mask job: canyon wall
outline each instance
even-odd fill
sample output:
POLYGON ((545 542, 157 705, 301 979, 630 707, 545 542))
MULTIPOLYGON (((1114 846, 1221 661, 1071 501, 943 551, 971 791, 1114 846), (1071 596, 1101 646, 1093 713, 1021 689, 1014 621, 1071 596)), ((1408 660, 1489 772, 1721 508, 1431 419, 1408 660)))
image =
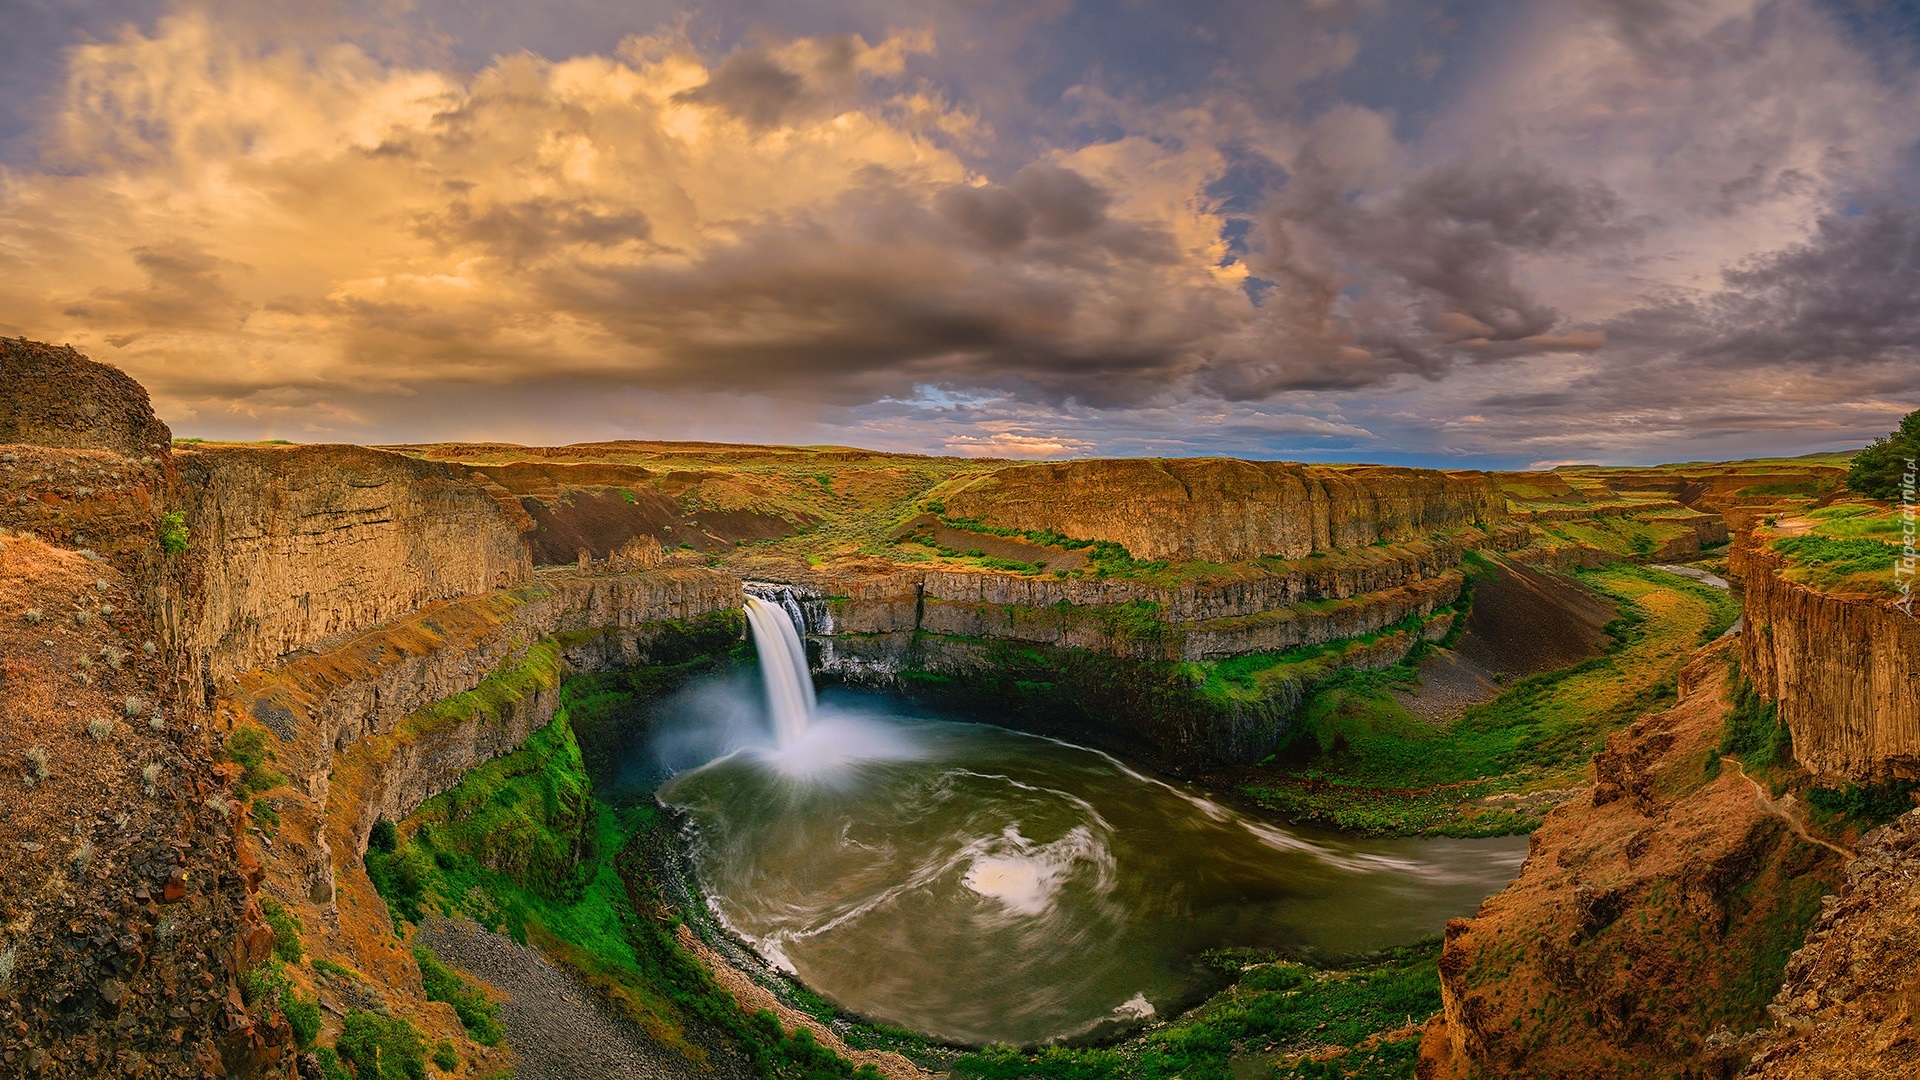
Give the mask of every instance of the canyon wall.
POLYGON ((1489 475, 1377 466, 1328 466, 1221 459, 1130 459, 1016 465, 936 491, 948 518, 977 520, 999 528, 1053 532, 1070 537, 1119 543, 1137 560, 1178 559, 1231 562, 1270 556, 1291 558, 1385 541, 1406 540, 1461 526, 1495 524, 1504 517, 1504 498, 1489 475))
POLYGON ((1745 594, 1742 672, 1766 699, 1776 702, 1791 731, 1795 759, 1816 774, 1868 781, 1892 775, 1920 779, 1920 620, 1900 609, 1892 599, 1828 594, 1783 577, 1784 560, 1775 552, 1748 544, 1744 554, 1745 594))
POLYGON ((176 588, 168 621, 191 678, 203 692, 222 679, 328 637, 382 624, 429 603, 523 583, 532 569, 521 533, 530 523, 445 465, 352 446, 204 446, 176 455, 180 507, 189 533, 191 578, 176 588))
POLYGON ((1274 750, 1300 702, 1341 667, 1378 668, 1399 662, 1420 642, 1445 635, 1464 584, 1459 547, 1439 541, 1357 551, 1288 568, 1212 582, 1168 584, 1113 578, 1062 578, 964 570, 912 569, 876 560, 863 569, 766 566, 750 589, 781 601, 803 626, 816 670, 852 683, 886 687, 945 707, 984 713, 996 722, 1073 738, 1181 771, 1204 763, 1254 762, 1274 750), (1263 680, 1259 696, 1209 694, 1202 691, 1208 661, 1253 653, 1280 654, 1317 646, 1290 675, 1263 680))
POLYGON ((172 484, 167 429, 151 415, 144 390, 120 372, 50 346, 0 339, 0 754, 0 1061, 7 1076, 147 1078, 257 1075, 291 1040, 285 1019, 248 1010, 239 989, 241 976, 274 941, 249 890, 258 869, 235 857, 233 809, 215 769, 210 734, 190 717, 158 623, 159 596, 178 568, 162 547, 158 521, 172 484))

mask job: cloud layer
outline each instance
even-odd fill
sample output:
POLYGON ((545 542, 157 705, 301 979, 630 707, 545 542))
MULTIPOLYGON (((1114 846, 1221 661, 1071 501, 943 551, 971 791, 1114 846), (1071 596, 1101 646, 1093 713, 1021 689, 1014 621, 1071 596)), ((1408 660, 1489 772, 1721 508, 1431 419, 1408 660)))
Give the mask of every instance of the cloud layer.
POLYGON ((1920 115, 1911 63, 1814 4, 1724 0, 1652 7, 1623 1, 1546 6, 1493 35, 1435 8, 1439 51, 1393 56, 1401 40, 1368 8, 1148 10, 1084 54, 1078 12, 935 6, 911 20, 854 7, 800 7, 817 32, 761 26, 728 38, 678 16, 562 59, 500 49, 475 62, 393 49, 393 31, 276 33, 258 17, 190 7, 67 45, 60 91, 37 105, 35 151, 0 169, 0 331, 71 342, 146 381, 167 417, 186 432, 374 440, 462 437, 563 441, 628 434, 838 442, 957 453, 1197 452, 1505 462, 1798 451, 1862 441, 1920 396, 1920 221, 1912 196, 1920 115), (1294 43, 1250 58, 1251 40, 1294 43))

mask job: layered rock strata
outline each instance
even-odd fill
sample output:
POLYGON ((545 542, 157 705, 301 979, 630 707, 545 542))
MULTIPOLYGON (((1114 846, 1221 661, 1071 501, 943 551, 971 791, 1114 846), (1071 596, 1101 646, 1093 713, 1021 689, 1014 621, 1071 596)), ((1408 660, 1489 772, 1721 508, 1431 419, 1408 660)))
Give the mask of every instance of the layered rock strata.
POLYGON ((1012 466, 935 492, 949 518, 978 520, 994 526, 1119 543, 1136 559, 1182 559, 1226 563, 1268 556, 1299 558, 1319 552, 1362 547, 1375 542, 1410 540, 1445 529, 1498 523, 1505 515, 1503 495, 1488 474, 1370 466, 1327 466, 1220 459, 1107 459, 1012 466))
POLYGON ((351 446, 222 446, 178 454, 182 509, 190 538, 194 576, 174 594, 170 623, 193 680, 203 693, 216 682, 331 635, 379 625, 433 602, 520 584, 532 571, 521 533, 528 524, 447 465, 351 446))
POLYGON ((1764 548, 1749 548, 1743 560, 1745 591, 1741 670, 1765 698, 1775 702, 1792 733, 1794 759, 1817 774, 1861 780, 1895 776, 1920 778, 1920 621, 1887 598, 1833 595, 1784 578, 1782 556, 1764 548))

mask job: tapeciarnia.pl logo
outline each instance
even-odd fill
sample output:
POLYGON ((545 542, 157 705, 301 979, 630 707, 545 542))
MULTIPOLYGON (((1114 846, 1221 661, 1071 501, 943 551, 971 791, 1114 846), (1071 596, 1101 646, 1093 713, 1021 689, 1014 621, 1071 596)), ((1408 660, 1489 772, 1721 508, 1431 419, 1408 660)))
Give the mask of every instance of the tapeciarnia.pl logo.
POLYGON ((1902 482, 1901 516, 1902 520, 1902 553, 1895 566, 1896 587, 1902 597, 1895 605, 1912 617, 1914 613, 1914 579, 1920 567, 1920 553, 1916 553, 1916 459, 1906 459, 1902 482))

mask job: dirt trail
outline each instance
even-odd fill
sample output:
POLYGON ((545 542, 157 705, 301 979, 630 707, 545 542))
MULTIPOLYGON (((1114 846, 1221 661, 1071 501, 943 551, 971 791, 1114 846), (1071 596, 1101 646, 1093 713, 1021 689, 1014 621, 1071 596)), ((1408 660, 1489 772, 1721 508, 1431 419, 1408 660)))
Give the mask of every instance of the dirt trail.
POLYGON ((1775 800, 1769 796, 1764 786, 1747 773, 1739 759, 1732 757, 1722 757, 1722 763, 1731 762, 1753 789, 1757 805, 1764 811, 1785 821, 1798 837, 1805 841, 1828 849, 1848 859, 1855 858, 1855 852, 1808 833, 1802 818, 1795 809, 1795 801, 1791 795, 1775 800))

